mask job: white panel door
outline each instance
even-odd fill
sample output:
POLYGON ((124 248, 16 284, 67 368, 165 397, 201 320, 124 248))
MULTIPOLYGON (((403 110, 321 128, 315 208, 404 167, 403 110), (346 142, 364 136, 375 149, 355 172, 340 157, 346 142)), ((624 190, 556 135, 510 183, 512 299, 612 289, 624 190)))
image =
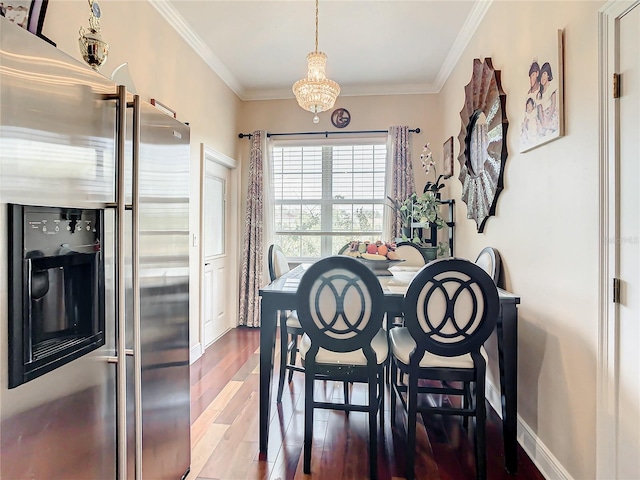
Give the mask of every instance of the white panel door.
POLYGON ((617 436, 617 479, 640 479, 640 388, 640 181, 640 151, 638 138, 640 133, 640 5, 636 7, 620 19, 619 28, 619 72, 621 76, 621 95, 619 101, 619 168, 619 235, 618 239, 619 257, 619 275, 621 282, 621 298, 619 308, 619 386, 617 398, 618 415, 617 436))
POLYGON ((227 186, 230 182, 230 170, 207 158, 205 166, 204 193, 204 279, 203 343, 205 348, 231 328, 228 312, 228 282, 224 279, 228 272, 227 231, 228 232, 227 186))

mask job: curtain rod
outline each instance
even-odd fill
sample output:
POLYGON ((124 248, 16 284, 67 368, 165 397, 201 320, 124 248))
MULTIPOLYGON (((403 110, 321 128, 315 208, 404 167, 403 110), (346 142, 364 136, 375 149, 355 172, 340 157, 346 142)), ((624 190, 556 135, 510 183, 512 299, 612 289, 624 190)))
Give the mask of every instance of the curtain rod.
MULTIPOLYGON (((326 139, 328 135, 343 134, 377 134, 388 133, 388 130, 361 130, 359 131, 339 131, 331 132, 327 131, 321 132, 317 131, 313 132, 298 132, 276 133, 267 133, 267 137, 278 136, 286 136, 309 135, 325 135, 326 139)), ((250 134, 239 133, 238 136, 240 139, 245 138, 252 138, 253 134, 249 133, 250 134)), ((421 130, 419 127, 414 129, 409 129, 409 132, 414 133, 420 134, 421 130)))

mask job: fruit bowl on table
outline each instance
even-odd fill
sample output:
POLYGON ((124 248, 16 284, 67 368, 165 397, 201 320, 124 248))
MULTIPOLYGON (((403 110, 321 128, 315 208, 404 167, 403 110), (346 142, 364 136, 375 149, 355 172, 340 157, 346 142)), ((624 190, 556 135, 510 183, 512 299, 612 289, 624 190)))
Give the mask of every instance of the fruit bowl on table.
POLYGON ((392 266, 405 261, 401 259, 397 259, 391 260, 384 256, 378 255, 373 255, 369 254, 355 258, 372 270, 376 275, 381 276, 390 276, 393 274, 387 269, 392 266), (383 258, 372 258, 374 256, 383 258))

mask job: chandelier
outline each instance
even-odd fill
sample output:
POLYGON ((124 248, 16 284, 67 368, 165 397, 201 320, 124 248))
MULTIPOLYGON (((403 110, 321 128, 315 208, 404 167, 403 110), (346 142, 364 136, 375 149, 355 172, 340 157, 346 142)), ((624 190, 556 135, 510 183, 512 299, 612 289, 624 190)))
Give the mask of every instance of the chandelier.
POLYGON ((320 122, 317 113, 328 110, 334 106, 336 99, 340 92, 340 86, 334 81, 326 78, 325 72, 327 57, 325 53, 318 51, 318 0, 316 0, 315 21, 315 50, 307 55, 308 71, 307 78, 302 79, 295 82, 292 88, 298 103, 302 108, 316 114, 313 119, 314 124, 320 122))

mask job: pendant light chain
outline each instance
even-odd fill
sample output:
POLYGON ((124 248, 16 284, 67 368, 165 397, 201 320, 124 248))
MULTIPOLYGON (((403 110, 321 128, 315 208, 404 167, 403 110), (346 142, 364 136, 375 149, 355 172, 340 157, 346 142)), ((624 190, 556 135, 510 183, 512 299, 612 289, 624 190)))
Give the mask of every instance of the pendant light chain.
POLYGON ((314 123, 319 123, 318 113, 331 109, 335 103, 336 99, 340 92, 340 87, 336 82, 327 78, 325 72, 327 58, 326 54, 318 50, 319 28, 319 0, 315 1, 315 50, 307 55, 307 77, 295 82, 292 89, 298 103, 302 108, 315 114, 313 119, 314 123))
POLYGON ((319 11, 318 7, 319 3, 319 0, 316 0, 315 21, 315 52, 318 52, 318 21, 319 11))

